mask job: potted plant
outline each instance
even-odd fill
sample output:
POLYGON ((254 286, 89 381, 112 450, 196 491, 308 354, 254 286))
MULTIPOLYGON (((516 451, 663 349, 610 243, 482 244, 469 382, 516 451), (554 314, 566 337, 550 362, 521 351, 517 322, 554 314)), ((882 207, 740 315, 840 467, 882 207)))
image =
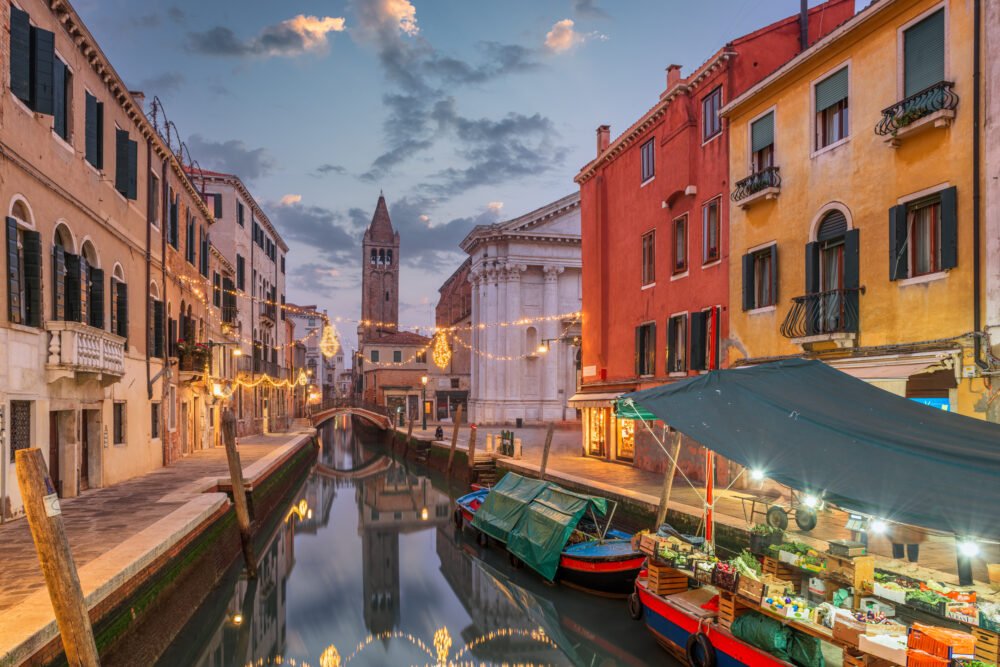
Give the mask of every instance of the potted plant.
POLYGON ((750 531, 750 551, 755 554, 767 555, 770 545, 782 544, 784 537, 783 530, 779 528, 773 527, 765 523, 760 524, 755 524, 750 531))

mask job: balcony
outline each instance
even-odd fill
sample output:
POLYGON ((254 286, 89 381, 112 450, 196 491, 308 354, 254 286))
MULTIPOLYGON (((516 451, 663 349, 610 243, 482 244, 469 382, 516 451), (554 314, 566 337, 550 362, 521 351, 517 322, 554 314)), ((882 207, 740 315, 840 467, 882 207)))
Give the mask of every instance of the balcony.
POLYGON ((262 323, 269 323, 273 325, 277 320, 276 314, 277 310, 275 304, 264 303, 262 301, 259 305, 259 313, 262 323))
POLYGON ((731 200, 745 209, 750 207, 755 201, 775 199, 780 193, 781 180, 779 171, 779 167, 772 166, 756 172, 737 182, 731 195, 731 200))
POLYGON ((257 358, 253 358, 253 372, 256 374, 265 374, 275 379, 280 379, 281 377, 282 370, 276 362, 272 362, 257 358))
POLYGON ((948 127, 954 119, 959 97, 953 92, 953 82, 942 81, 902 100, 882 111, 882 118, 875 128, 875 133, 885 138, 886 143, 894 147, 899 146, 905 137, 913 135, 929 129, 948 127))
POLYGON ((125 339, 106 331, 77 322, 65 321, 47 321, 44 327, 50 334, 48 351, 47 366, 49 382, 53 382, 59 379, 79 377, 83 373, 96 375, 98 380, 118 381, 124 374, 125 339))
POLYGON ((792 306, 780 328, 781 334, 796 344, 809 348, 817 344, 832 343, 838 348, 853 347, 859 331, 859 297, 864 291, 863 287, 859 288, 834 290, 795 297, 792 306))

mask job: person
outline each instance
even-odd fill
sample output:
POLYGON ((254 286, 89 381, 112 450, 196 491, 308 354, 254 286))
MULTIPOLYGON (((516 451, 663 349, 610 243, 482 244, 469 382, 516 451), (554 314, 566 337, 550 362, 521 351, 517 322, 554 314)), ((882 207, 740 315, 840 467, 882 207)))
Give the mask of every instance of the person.
POLYGON ((444 432, 442 426, 438 425, 435 431, 435 439, 438 440, 442 440, 444 437, 444 432))

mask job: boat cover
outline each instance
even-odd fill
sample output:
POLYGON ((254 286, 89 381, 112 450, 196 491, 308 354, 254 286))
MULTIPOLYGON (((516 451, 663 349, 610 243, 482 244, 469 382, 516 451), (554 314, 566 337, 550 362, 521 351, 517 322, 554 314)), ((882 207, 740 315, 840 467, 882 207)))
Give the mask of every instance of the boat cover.
POLYGON ((605 499, 574 493, 553 484, 549 485, 530 502, 514 528, 510 532, 506 549, 550 581, 555 578, 563 550, 582 516, 590 509, 603 514, 607 512, 607 503, 605 499))
POLYGON ((530 502, 548 486, 548 482, 524 477, 514 473, 507 473, 492 489, 474 515, 472 526, 497 540, 506 543, 510 532, 518 522, 530 502))
POLYGON ((793 359, 738 369, 722 370, 624 396, 699 443, 740 464, 763 471, 768 477, 801 491, 817 493, 842 508, 906 524, 954 533, 963 537, 1000 539, 1000 425, 932 408, 887 392, 817 361, 793 359))

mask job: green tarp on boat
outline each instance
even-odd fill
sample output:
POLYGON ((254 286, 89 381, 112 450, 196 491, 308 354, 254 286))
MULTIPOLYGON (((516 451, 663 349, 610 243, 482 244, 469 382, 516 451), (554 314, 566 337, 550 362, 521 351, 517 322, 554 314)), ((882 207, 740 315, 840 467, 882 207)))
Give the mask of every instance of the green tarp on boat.
POLYGON ((515 473, 507 473, 490 492, 474 515, 472 526, 493 538, 506 544, 507 549, 527 565, 550 580, 554 579, 562 551, 581 518, 590 508, 602 515, 607 512, 607 500, 575 493, 551 483, 523 477, 515 473))

